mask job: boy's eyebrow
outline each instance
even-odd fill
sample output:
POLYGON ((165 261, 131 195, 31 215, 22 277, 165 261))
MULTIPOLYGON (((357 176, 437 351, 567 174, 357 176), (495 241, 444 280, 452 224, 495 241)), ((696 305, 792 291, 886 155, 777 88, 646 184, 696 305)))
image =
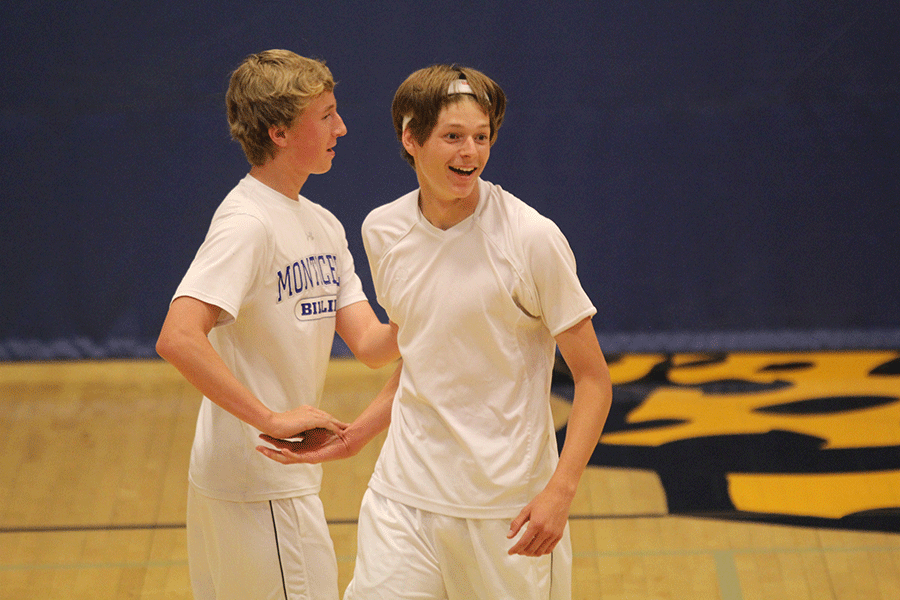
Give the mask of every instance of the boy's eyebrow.
POLYGON ((336 102, 329 105, 320 109, 320 112, 316 113, 311 112, 313 107, 306 107, 301 114, 315 115, 316 118, 318 118, 318 115, 326 115, 336 109, 336 102))
MULTIPOLYGON (((445 122, 444 126, 449 127, 456 127, 461 128, 470 126, 468 124, 458 121, 451 121, 449 122, 445 122)), ((486 121, 473 126, 477 129, 486 128, 490 128, 490 122, 486 121)))

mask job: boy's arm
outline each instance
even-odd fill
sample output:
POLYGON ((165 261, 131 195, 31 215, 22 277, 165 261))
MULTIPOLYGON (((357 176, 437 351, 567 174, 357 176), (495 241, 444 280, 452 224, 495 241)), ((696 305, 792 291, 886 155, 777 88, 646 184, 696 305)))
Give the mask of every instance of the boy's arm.
POLYGON ((324 428, 337 434, 347 425, 315 407, 305 405, 284 413, 277 413, 269 409, 236 378, 211 345, 207 336, 217 321, 221 308, 188 296, 180 296, 172 302, 160 333, 156 346, 157 353, 176 368, 193 385, 210 400, 238 418, 265 433, 278 437, 289 437, 303 431, 315 428, 324 428))
POLYGON ((368 301, 360 301, 337 310, 335 326, 337 332, 353 353, 355 357, 368 367, 379 368, 399 358, 399 351, 396 338, 398 328, 393 324, 385 324, 379 321, 368 301))
POLYGON ((512 521, 509 537, 513 538, 527 521, 529 525, 519 541, 509 550, 509 554, 520 554, 528 556, 539 556, 549 553, 561 539, 580 478, 598 442, 611 406, 612 392, 609 370, 599 345, 590 317, 556 336, 557 345, 573 376, 575 387, 573 405, 568 421, 566 438, 557 468, 544 490, 512 521))
POLYGON ((344 430, 335 436, 331 436, 325 443, 304 444, 304 441, 296 442, 276 439, 262 434, 261 438, 275 447, 258 446, 257 450, 266 456, 282 464, 301 463, 317 463, 351 457, 355 455, 378 434, 386 429, 390 424, 393 399, 398 388, 402 365, 401 361, 381 390, 366 409, 344 430))

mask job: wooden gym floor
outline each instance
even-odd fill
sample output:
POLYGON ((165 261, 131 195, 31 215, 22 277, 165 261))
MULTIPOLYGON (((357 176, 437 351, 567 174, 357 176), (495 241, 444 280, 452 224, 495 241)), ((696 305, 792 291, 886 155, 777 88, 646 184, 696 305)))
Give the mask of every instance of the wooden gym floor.
MULTIPOLYGON (((641 355, 609 357, 616 389, 613 413, 572 509, 575 598, 582 600, 896 600, 900 595, 900 358, 896 351, 806 354, 641 355)), ((52 600, 117 598, 190 599, 184 529, 187 462, 200 397, 171 367, 159 361, 0 363, 0 600, 36 598, 52 600)), ((380 438, 352 460, 327 464, 322 495, 338 555, 342 590, 352 575, 358 505, 380 445, 380 438)), ((324 408, 350 421, 379 389, 391 368, 372 371, 349 359, 332 360, 324 408)), ((571 388, 561 368, 554 384, 554 414, 563 439, 571 388)))

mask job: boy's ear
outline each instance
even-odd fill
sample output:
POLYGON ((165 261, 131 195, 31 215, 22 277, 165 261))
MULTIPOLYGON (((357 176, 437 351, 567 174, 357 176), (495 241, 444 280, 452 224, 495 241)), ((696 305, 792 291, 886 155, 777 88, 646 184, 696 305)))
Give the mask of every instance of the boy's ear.
POLYGON ((278 125, 274 125, 269 128, 268 133, 270 138, 276 146, 282 147, 286 145, 286 131, 284 127, 278 125))
POLYGON ((410 129, 408 126, 403 132, 401 136, 401 142, 405 150, 411 155, 415 156, 413 151, 416 146, 416 144, 410 129))

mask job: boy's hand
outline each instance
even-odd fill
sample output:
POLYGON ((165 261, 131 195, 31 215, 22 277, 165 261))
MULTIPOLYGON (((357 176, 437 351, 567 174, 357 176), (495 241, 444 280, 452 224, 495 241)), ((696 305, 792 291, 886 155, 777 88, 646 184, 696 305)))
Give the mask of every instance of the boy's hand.
POLYGON ((263 429, 264 433, 276 439, 291 439, 296 438, 314 429, 323 429, 334 434, 338 434, 347 428, 348 424, 340 421, 328 413, 318 408, 308 405, 301 405, 294 409, 280 413, 272 413, 268 425, 263 429))
POLYGON ((546 488, 529 503, 511 523, 507 539, 513 539, 527 522, 527 527, 519 539, 508 551, 509 555, 520 555, 534 557, 542 556, 550 553, 562 538, 568 521, 569 507, 572 499, 546 488))
POLYGON ((295 438, 280 439, 262 433, 259 437, 275 447, 256 446, 257 451, 271 459, 283 464, 305 463, 309 464, 346 458, 352 455, 342 430, 335 433, 323 428, 316 428, 298 434, 295 438))

